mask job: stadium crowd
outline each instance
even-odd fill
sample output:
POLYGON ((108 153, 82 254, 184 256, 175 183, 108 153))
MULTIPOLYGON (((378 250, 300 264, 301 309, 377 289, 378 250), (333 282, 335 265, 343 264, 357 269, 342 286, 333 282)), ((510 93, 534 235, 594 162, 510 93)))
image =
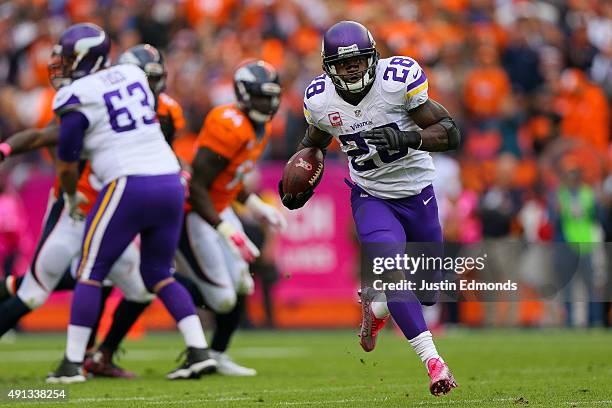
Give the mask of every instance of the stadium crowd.
MULTIPOLYGON (((494 0, 435 0, 409 1, 311 0, 307 1, 249 0, 16 0, 0 4, 0 141, 22 128, 43 126, 52 119, 49 107, 54 93, 48 82, 47 65, 54 39, 71 22, 92 21, 107 29, 114 41, 113 56, 141 41, 163 49, 168 69, 168 92, 182 104, 190 131, 177 141, 188 149, 210 108, 233 99, 231 74, 241 60, 258 57, 280 69, 284 93, 280 111, 274 120, 274 139, 265 155, 265 160, 285 160, 294 150, 306 127, 302 109, 303 90, 320 71, 321 33, 336 21, 350 18, 361 22, 372 30, 382 57, 399 54, 411 56, 420 62, 429 78, 430 96, 447 107, 463 131, 462 146, 456 154, 435 156, 439 176, 437 192, 447 240, 464 243, 522 238, 529 242, 612 242, 612 157, 610 105, 612 98, 612 2, 604 0, 532 1, 494 0)), ((53 170, 42 154, 31 154, 0 168, 0 266, 20 261, 16 253, 29 254, 35 238, 22 233, 24 226, 6 214, 27 213, 23 201, 14 192, 29 178, 53 170)), ((593 325, 603 320, 601 312, 588 318, 593 325)), ((330 155, 343 161, 337 150, 330 155)))

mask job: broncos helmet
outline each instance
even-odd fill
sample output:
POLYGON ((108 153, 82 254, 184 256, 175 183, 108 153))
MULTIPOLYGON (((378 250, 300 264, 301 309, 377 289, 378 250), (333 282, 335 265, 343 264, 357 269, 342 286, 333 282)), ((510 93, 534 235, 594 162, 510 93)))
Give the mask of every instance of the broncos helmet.
POLYGON ((234 76, 234 88, 237 100, 238 107, 247 114, 250 119, 258 123, 264 123, 270 120, 278 110, 280 103, 281 88, 278 74, 274 67, 265 61, 260 60, 245 64, 236 70, 234 76))
POLYGON ((101 28, 94 24, 88 23, 81 23, 70 26, 61 35, 58 43, 54 45, 52 54, 51 61, 48 67, 51 83, 55 86, 61 86, 73 80, 86 76, 109 66, 108 55, 110 51, 110 40, 107 34, 101 28))
POLYGON ((346 91, 354 93, 358 93, 364 90, 374 81, 377 63, 379 58, 379 54, 375 47, 376 44, 371 34, 367 28, 361 24, 354 21, 342 21, 337 23, 327 30, 323 37, 322 46, 323 70, 330 78, 338 90, 346 91), (347 75, 341 75, 337 73, 336 64, 352 57, 363 57, 367 58, 367 67, 365 70, 347 75), (361 79, 353 80, 353 76, 359 76, 361 79))
POLYGON ((151 90, 158 96, 165 88, 167 72, 165 66, 163 57, 160 51, 151 45, 147 44, 140 44, 130 48, 121 54, 118 59, 118 64, 130 63, 139 66, 145 73, 148 79, 151 90))

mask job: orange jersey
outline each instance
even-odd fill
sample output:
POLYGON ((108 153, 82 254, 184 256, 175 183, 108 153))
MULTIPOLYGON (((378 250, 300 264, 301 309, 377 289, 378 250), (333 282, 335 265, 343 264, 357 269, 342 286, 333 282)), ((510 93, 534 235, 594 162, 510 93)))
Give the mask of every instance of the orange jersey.
POLYGON ((182 108, 178 102, 168 95, 162 92, 158 97, 157 116, 166 116, 170 115, 174 124, 175 130, 180 130, 184 128, 186 123, 184 117, 182 108))
POLYGON ((210 188, 209 193, 215 209, 220 212, 231 204, 243 187, 243 177, 253 169, 256 162, 262 153, 267 143, 271 133, 270 123, 266 124, 264 135, 261 140, 257 139, 254 129, 248 117, 233 104, 229 104, 216 107, 207 115, 197 140, 197 148, 207 148, 229 160, 229 164, 217 177, 210 188))
MULTIPOLYGON (((92 172, 90 163, 87 161, 80 175, 77 185, 77 191, 85 196, 87 202, 80 205, 80 209, 86 214, 90 212, 97 198, 98 193, 103 187, 101 183, 92 172)), ((158 98, 158 104, 157 115, 171 115, 175 130, 182 129, 185 125, 185 121, 182 109, 178 103, 172 98, 163 92, 158 98)), ((56 177, 54 185, 54 197, 58 199, 60 188, 59 178, 56 177)))

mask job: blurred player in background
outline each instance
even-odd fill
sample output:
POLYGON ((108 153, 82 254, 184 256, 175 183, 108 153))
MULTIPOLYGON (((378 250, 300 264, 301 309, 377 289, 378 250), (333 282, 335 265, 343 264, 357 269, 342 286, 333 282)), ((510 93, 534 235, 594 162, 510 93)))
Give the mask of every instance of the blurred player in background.
POLYGON ((153 96, 144 72, 133 64, 123 64, 108 68, 109 38, 103 30, 92 24, 77 24, 64 31, 56 47, 61 56, 64 76, 73 80, 60 89, 54 99, 53 108, 60 121, 60 139, 58 150, 57 170, 70 214, 77 214, 81 200, 77 194, 78 164, 82 151, 88 155, 94 172, 102 181, 104 185, 88 218, 77 275, 78 281, 74 291, 65 357, 57 369, 46 378, 48 382, 85 382, 82 367, 87 341, 98 318, 100 309, 101 285, 113 263, 139 233, 141 240, 140 270, 145 286, 159 297, 175 320, 187 346, 185 362, 167 375, 169 379, 196 377, 216 366, 216 361, 210 358, 202 327, 188 292, 172 278, 171 269, 180 231, 184 190, 179 177, 180 166, 164 138, 156 118, 153 96))
MULTIPOLYGON (((85 221, 72 219, 68 222, 59 223, 59 218, 69 218, 63 210, 63 198, 60 194, 58 181, 51 195, 50 209, 43 223, 43 232, 33 262, 43 280, 47 281, 45 288, 35 284, 36 280, 32 274, 33 268, 23 277, 13 277, 0 281, 0 302, 13 295, 20 298, 0 305, 0 310, 7 310, 0 315, 0 326, 13 327, 19 317, 31 310, 20 307, 21 299, 35 299, 27 303, 37 307, 43 304, 51 291, 75 289, 74 268, 68 268, 71 260, 78 256, 85 228, 85 221), (25 280, 26 286, 21 290, 21 285, 25 280), (65 228, 55 228, 59 224, 65 228)), ((138 252, 135 245, 131 245, 114 267, 117 271, 109 276, 121 275, 119 287, 123 290, 124 296, 114 312, 112 324, 104 340, 96 350, 91 349, 95 343, 95 329, 90 339, 84 366, 87 372, 99 376, 134 378, 135 374, 116 365, 113 361, 113 356, 128 331, 149 304, 152 297, 144 288, 138 269, 138 252), (126 293, 125 286, 132 281, 128 288, 134 289, 126 293), (127 274, 128 279, 122 276, 127 274)), ((184 130, 185 122, 181 107, 173 98, 163 92, 167 73, 162 54, 149 44, 141 44, 131 48, 119 56, 118 63, 131 63, 140 67, 146 74, 150 87, 156 98, 156 109, 164 137, 169 144, 184 130)), ((57 145, 59 138, 59 126, 53 123, 44 129, 28 129, 8 138, 5 143, 13 155, 23 153, 45 146, 49 147, 57 145)), ((81 206, 84 216, 88 214, 96 199, 101 184, 91 172, 90 164, 86 164, 79 180, 78 189, 90 202, 81 206)), ((49 67, 50 81, 57 88, 70 83, 70 79, 64 78, 62 73, 60 55, 53 54, 49 67)), ((103 308, 110 291, 110 287, 105 287, 101 303, 103 308)), ((191 288, 187 278, 179 277, 182 282, 191 288)), ((0 161, 6 157, 2 154, 0 161)))
MULTIPOLYGON (((363 25, 352 21, 342 21, 331 27, 324 35, 322 50, 324 74, 315 78, 305 91, 304 111, 309 127, 298 149, 314 146, 324 151, 334 136, 341 143, 342 149, 350 158, 349 167, 352 182, 351 203, 357 232, 362 245, 383 243, 392 248, 406 242, 443 242, 432 183, 436 173, 429 152, 452 150, 458 146, 460 139, 459 131, 446 109, 428 97, 428 82, 425 74, 416 61, 409 57, 397 56, 380 60, 373 37, 363 25)), ((374 349, 377 334, 391 315, 427 368, 430 379, 430 391, 434 395, 446 394, 457 385, 447 365, 439 355, 424 320, 421 303, 414 293, 407 291, 380 293, 372 288, 364 288, 360 293, 363 317, 359 343, 366 352, 374 349)), ((294 195, 284 194, 279 184, 280 195, 285 206, 291 209, 301 208, 313 194, 313 189, 294 195)))
MULTIPOLYGON (((56 290, 73 289, 75 281, 71 273, 75 269, 70 267, 78 258, 85 228, 85 217, 91 210, 102 185, 100 180, 92 173, 90 163, 83 162, 79 165, 82 170, 77 185, 77 194, 80 202, 71 215, 68 210, 57 179, 51 191, 47 211, 43 223, 42 233, 30 266, 25 276, 17 278, 10 276, 0 282, 0 328, 0 337, 15 326, 22 317, 44 304, 52 291, 56 290)), ((144 285, 138 271, 138 250, 132 242, 114 265, 108 277, 112 282, 122 290, 125 299, 139 305, 147 305, 151 298, 144 285)), ((59 127, 55 122, 43 129, 31 129, 20 132, 9 138, 3 144, 8 154, 19 154, 45 146, 55 146, 59 140, 59 127)), ((53 86, 59 88, 70 82, 56 74, 62 58, 57 53, 51 56, 50 66, 51 82, 53 86)), ((110 294, 109 286, 104 295, 110 294)))
POLYGON ((226 353, 232 335, 238 327, 245 297, 252 292, 254 283, 249 271, 249 263, 259 256, 259 250, 248 238, 230 204, 235 200, 240 201, 258 217, 274 227, 283 228, 286 222, 282 214, 274 207, 264 203, 255 193, 247 194, 243 189, 243 177, 253 169, 257 160, 264 150, 270 136, 270 121, 279 108, 281 89, 277 72, 271 65, 263 61, 255 61, 239 67, 234 74, 234 85, 237 103, 216 107, 207 116, 197 142, 198 150, 192 164, 193 170, 190 192, 190 207, 186 214, 177 257, 177 270, 188 275, 197 285, 207 306, 215 312, 217 325, 211 344, 211 356, 217 360, 217 372, 225 375, 250 376, 257 374, 254 369, 243 367, 232 361, 226 353))

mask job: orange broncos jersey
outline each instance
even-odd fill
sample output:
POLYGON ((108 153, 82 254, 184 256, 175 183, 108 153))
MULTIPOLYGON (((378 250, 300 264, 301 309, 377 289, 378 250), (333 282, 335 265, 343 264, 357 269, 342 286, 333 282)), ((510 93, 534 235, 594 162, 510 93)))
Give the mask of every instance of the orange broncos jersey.
MULTIPOLYGON (((81 204, 80 207, 84 214, 88 214, 91 210, 97 198, 99 191, 103 187, 93 173, 89 162, 87 162, 81 173, 77 186, 77 191, 85 196, 88 202, 81 204)), ((157 114, 160 116, 166 116, 169 114, 172 118, 176 130, 182 129, 185 125, 185 121, 182 109, 176 101, 165 93, 161 93, 158 98, 158 103, 157 114)), ((54 185, 54 192, 55 198, 58 198, 60 187, 59 178, 56 177, 54 185)))
POLYGON ((157 116, 166 116, 170 115, 173 121, 175 130, 182 130, 185 126, 185 120, 182 109, 178 102, 168 95, 162 92, 158 97, 157 116))
POLYGON ((266 124, 264 136, 258 141, 252 125, 247 116, 233 104, 229 104, 216 107, 207 115, 197 140, 197 148, 204 147, 209 149, 229 160, 229 164, 217 177, 210 188, 209 193, 215 209, 220 212, 230 205, 236 198, 243 186, 243 177, 253 169, 256 162, 262 153, 270 137, 271 127, 269 123, 266 124))

